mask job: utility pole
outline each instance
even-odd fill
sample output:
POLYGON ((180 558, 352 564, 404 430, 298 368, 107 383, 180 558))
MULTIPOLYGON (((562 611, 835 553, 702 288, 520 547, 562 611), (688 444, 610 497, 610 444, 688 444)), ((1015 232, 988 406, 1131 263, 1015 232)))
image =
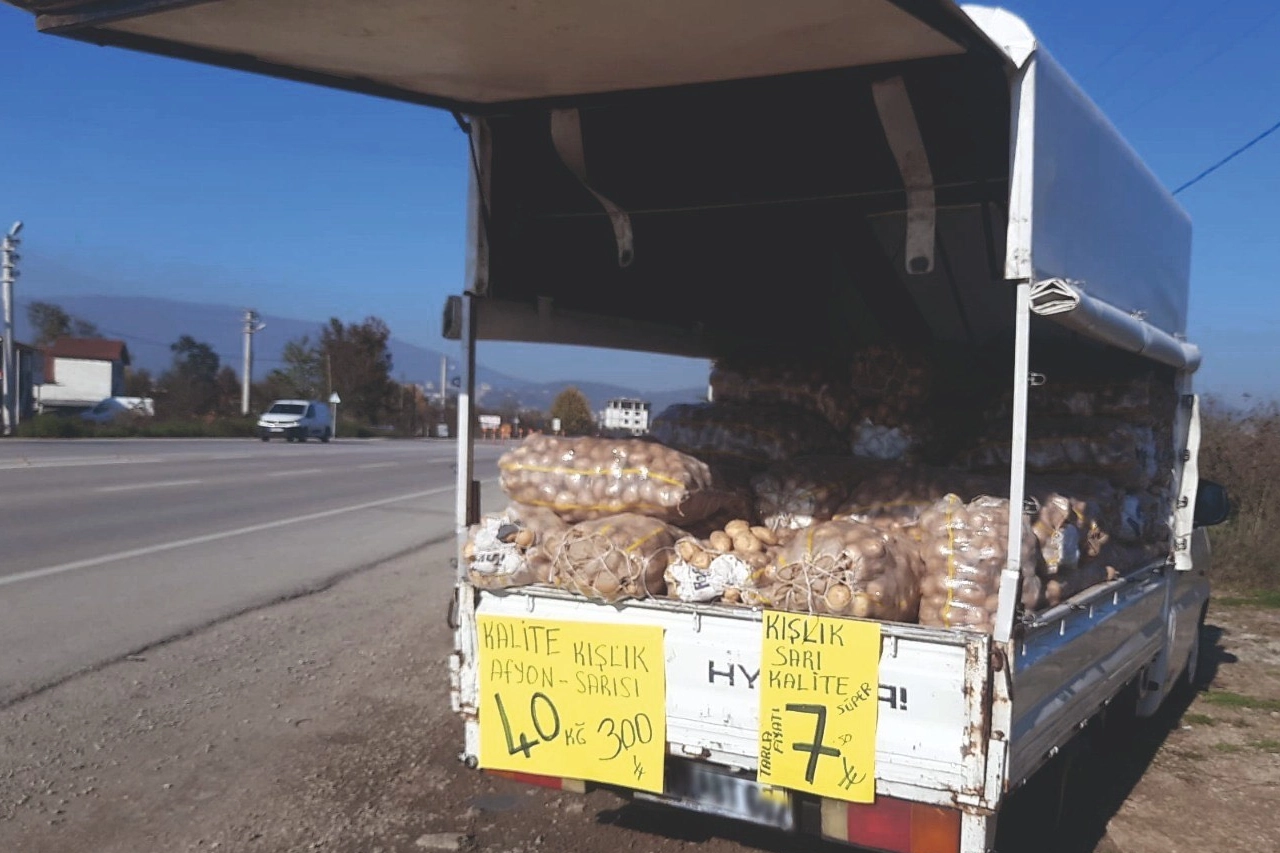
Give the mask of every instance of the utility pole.
POLYGON ((3 361, 0 367, 3 371, 3 387, 0 391, 3 397, 3 430, 5 435, 12 435, 18 421, 19 409, 18 393, 20 384, 15 360, 13 302, 13 286, 18 274, 16 266, 20 257, 16 251, 20 241, 17 236, 23 228, 23 222, 17 221, 12 226, 0 247, 2 258, 0 262, 0 280, 3 290, 3 361))
POLYGON ((441 359, 440 378, 440 401, 442 412, 442 420, 444 411, 447 406, 447 394, 446 390, 447 384, 447 357, 443 355, 441 359))
POLYGON ((243 318, 244 347, 241 402, 242 415, 248 416, 250 412, 250 391, 252 378, 253 335, 265 328, 265 323, 260 323, 258 313, 251 309, 246 309, 243 318))

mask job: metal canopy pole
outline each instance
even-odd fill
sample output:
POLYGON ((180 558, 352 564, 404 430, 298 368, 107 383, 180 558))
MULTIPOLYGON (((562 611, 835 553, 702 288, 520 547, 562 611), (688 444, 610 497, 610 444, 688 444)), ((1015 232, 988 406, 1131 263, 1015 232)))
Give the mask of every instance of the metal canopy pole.
MULTIPOLYGON (((997 611, 993 628, 993 641, 1003 645, 1010 642, 1021 595, 1022 547, 1022 513, 1025 496, 1027 427, 1027 416, 1030 376, 1029 354, 1030 342, 1031 293, 1035 270, 1032 254, 1034 239, 1037 59, 1033 52, 1027 58, 1013 81, 1012 94, 1010 169, 1011 178, 1005 280, 1015 285, 1014 325, 1012 441, 1010 454, 1009 517, 1006 565, 1001 575, 997 611)), ((1007 727, 1009 721, 1005 718, 999 724, 1007 727)))
MULTIPOLYGON (((459 543, 459 555, 465 542, 469 525, 479 522, 474 516, 474 457, 472 421, 472 412, 475 388, 475 314, 474 295, 469 292, 461 295, 461 380, 457 398, 457 466, 455 513, 456 531, 459 543)), ((465 576, 465 568, 459 560, 459 580, 465 576)))
POLYGON ((1010 459, 1009 517, 1006 565, 1001 576, 998 607, 994 625, 994 639, 1001 644, 1009 641, 1021 593, 1022 552, 1023 532, 1022 518, 1025 499, 1028 398, 1030 382, 1029 348, 1030 338, 1030 282, 1021 282, 1016 285, 1015 329, 1013 387, 1012 441, 1010 459))

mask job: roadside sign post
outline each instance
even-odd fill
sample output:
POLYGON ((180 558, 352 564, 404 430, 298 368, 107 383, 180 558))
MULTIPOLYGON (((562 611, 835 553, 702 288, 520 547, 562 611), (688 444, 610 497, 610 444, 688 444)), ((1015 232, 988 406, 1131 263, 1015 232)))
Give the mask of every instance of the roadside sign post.
POLYGON ((338 406, 341 401, 337 391, 331 393, 328 401, 332 408, 332 419, 333 421, 332 434, 333 439, 337 437, 338 419, 338 406))

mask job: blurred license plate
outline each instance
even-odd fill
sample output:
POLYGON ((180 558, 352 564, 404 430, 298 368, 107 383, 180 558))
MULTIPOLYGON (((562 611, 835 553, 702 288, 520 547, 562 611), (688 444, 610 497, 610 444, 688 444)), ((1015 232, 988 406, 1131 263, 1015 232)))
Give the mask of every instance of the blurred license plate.
POLYGON ((765 787, 752 780, 735 776, 691 762, 677 761, 669 764, 666 770, 665 793, 662 797, 637 792, 636 796, 644 799, 668 803, 692 810, 750 822, 786 830, 794 829, 794 815, 790 796, 783 790, 765 787))

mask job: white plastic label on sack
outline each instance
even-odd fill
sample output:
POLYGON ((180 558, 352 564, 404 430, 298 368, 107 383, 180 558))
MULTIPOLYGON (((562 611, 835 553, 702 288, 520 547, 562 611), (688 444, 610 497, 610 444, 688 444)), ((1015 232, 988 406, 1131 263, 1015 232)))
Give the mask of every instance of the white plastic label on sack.
POLYGON ((714 558, 705 572, 681 560, 674 561, 668 569, 675 582, 677 596, 680 600, 688 602, 708 602, 721 598, 727 588, 734 587, 740 588, 746 584, 751 572, 750 567, 740 559, 730 554, 724 554, 714 558))
POLYGON ((475 553, 470 564, 470 570, 482 575, 513 575, 526 568, 526 561, 519 547, 511 542, 503 542, 498 532, 516 522, 505 513, 500 516, 485 516, 474 538, 475 553))

